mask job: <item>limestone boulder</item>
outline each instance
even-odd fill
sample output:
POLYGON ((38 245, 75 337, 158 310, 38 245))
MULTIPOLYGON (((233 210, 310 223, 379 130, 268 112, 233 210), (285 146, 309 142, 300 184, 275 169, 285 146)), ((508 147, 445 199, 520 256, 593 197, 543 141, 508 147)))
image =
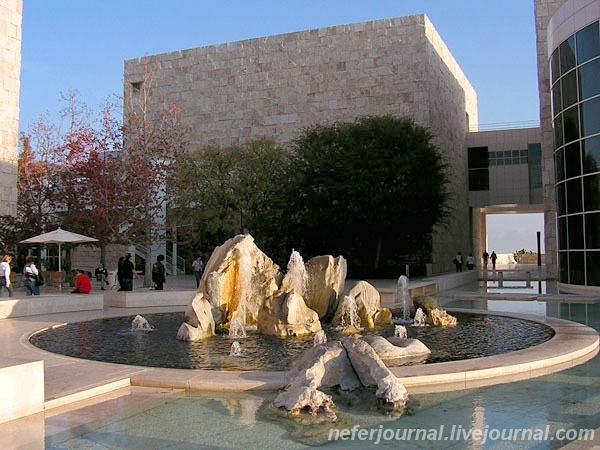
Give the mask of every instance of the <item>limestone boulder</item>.
POLYGON ((434 309, 439 308, 439 304, 435 298, 430 296, 419 296, 421 297, 416 297, 413 301, 415 309, 420 308, 426 313, 424 314, 428 314, 434 309))
POLYGON ((302 297, 293 291, 289 292, 278 293, 265 301, 261 307, 258 314, 257 329, 258 333, 279 336, 296 336, 314 333, 322 329, 318 314, 307 306, 302 297))
POLYGON ((351 363, 361 382, 364 386, 377 386, 376 396, 393 409, 403 409, 408 401, 408 392, 404 386, 388 369, 372 347, 366 341, 353 337, 342 338, 342 344, 346 350, 351 363))
POLYGON ((188 307, 185 314, 186 321, 179 328, 176 338, 180 340, 189 341, 194 341, 204 339, 215 335, 215 323, 213 318, 211 305, 204 297, 202 293, 198 293, 194 298, 188 307))
POLYGON ((320 319, 331 320, 338 307, 338 303, 343 295, 344 288, 347 271, 347 262, 341 255, 336 258, 330 255, 312 257, 305 265, 308 276, 308 285, 306 299, 306 304, 318 314, 320 319))
POLYGON ((239 311, 244 317, 244 323, 251 325, 256 324, 258 313, 263 302, 277 291, 281 277, 280 268, 255 245, 253 237, 248 234, 240 234, 228 240, 214 250, 206 265, 198 290, 212 305, 214 318, 218 325, 225 324, 231 320, 234 312, 239 311))
POLYGON ((398 366, 417 362, 421 362, 427 359, 431 352, 427 346, 417 339, 391 337, 386 339, 382 336, 365 336, 361 338, 370 345, 387 366, 398 366))
POLYGON ((440 308, 436 308, 431 310, 427 316, 427 321, 434 326, 456 326, 458 322, 457 318, 449 314, 444 310, 440 308))
POLYGON ((384 325, 392 325, 392 314, 389 309, 381 307, 381 296, 378 290, 368 282, 362 280, 356 282, 345 292, 344 297, 352 297, 356 303, 357 309, 357 313, 361 323, 361 327, 371 329, 377 326, 384 325))

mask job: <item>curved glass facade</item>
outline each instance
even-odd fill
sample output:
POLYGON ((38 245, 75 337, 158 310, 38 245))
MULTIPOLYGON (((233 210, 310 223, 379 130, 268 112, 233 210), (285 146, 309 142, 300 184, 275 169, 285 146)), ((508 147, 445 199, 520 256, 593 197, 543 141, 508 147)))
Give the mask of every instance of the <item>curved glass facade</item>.
POLYGON ((559 282, 568 284, 586 286, 600 286, 600 22, 596 21, 575 33, 561 43, 552 53, 550 60, 556 182, 559 271, 559 282))

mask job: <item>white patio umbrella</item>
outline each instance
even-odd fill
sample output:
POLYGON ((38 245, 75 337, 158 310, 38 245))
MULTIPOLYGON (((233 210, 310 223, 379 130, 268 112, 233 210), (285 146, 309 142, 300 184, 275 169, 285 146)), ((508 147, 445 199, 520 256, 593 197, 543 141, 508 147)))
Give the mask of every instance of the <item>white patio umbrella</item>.
MULTIPOLYGON (((20 241, 23 244, 51 244, 53 243, 58 245, 58 258, 59 272, 62 272, 61 261, 61 246, 63 243, 76 244, 96 242, 98 241, 97 239, 79 234, 64 230, 59 227, 59 228, 53 231, 45 233, 20 241)), ((62 286, 59 283, 59 290, 62 286)))

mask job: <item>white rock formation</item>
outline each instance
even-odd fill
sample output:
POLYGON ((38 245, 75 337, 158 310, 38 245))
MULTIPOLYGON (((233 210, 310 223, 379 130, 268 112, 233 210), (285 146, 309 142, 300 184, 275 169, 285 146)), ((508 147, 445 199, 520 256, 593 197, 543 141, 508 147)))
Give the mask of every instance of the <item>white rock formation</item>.
POLYGON ((180 327, 176 337, 181 340, 188 341, 194 341, 210 337, 215 335, 215 324, 210 303, 204 297, 202 293, 198 293, 194 298, 188 307, 185 314, 186 320, 180 327))
POLYGON ((338 304, 342 297, 347 271, 347 264, 345 259, 341 255, 336 258, 330 255, 312 257, 305 265, 309 276, 308 287, 308 293, 305 300, 308 307, 312 309, 318 313, 320 319, 325 319, 330 320, 337 309, 338 304))
POLYGON ((394 337, 385 338, 381 336, 365 336, 361 338, 370 345, 387 366, 397 366, 424 360, 432 353, 427 346, 417 339, 394 337))
POLYGON ((266 300, 261 307, 258 314, 257 329, 258 333, 270 335, 283 336, 295 336, 315 333, 322 329, 317 313, 311 309, 307 307, 302 297, 298 294, 291 292, 277 293, 276 295, 266 300))
POLYGON ((373 328, 378 325, 388 325, 392 324, 392 314, 389 309, 381 307, 381 296, 378 290, 369 283, 365 281, 357 281, 346 291, 345 296, 353 297, 357 306, 357 311, 361 321, 361 328, 373 328))

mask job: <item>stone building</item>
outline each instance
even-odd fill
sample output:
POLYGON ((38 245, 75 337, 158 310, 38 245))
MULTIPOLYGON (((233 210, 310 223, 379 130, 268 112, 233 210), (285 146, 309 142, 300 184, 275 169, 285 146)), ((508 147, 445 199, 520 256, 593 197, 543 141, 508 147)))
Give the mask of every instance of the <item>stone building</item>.
POLYGON ((17 195, 17 166, 18 144, 19 97, 20 81, 21 55, 21 46, 22 0, 0 0, 0 60, 0 211, 4 214, 16 215, 17 195))
POLYGON ((449 228, 437 231, 434 236, 431 272, 439 272, 451 268, 453 256, 459 249, 466 253, 471 246, 468 201, 468 180, 466 136, 470 127, 476 127, 478 118, 476 93, 426 15, 409 16, 298 32, 173 52, 125 61, 125 100, 137 94, 150 73, 156 82, 148 101, 149 111, 159 111, 163 101, 176 101, 183 109, 183 121, 191 130, 192 151, 209 144, 234 145, 250 138, 269 136, 282 143, 289 142, 305 127, 324 122, 351 121, 360 116, 391 114, 399 116, 408 115, 431 129, 450 169, 451 191, 455 203, 449 228))

